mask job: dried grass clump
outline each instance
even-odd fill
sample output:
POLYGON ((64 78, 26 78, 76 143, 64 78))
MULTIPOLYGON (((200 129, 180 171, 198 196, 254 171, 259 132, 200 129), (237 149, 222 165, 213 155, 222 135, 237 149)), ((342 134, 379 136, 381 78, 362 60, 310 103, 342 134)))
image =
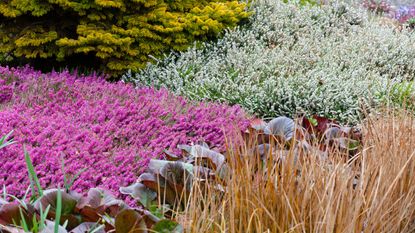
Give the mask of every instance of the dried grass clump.
MULTIPOLYGON (((258 156, 252 156, 247 148, 230 151, 228 160, 233 172, 227 179, 225 191, 220 191, 213 185, 195 184, 191 198, 184 214, 180 215, 179 219, 190 232, 319 232, 414 232, 415 225, 415 122, 413 117, 405 114, 390 114, 379 119, 369 118, 363 125, 363 150, 351 158, 340 152, 333 152, 327 160, 320 160, 318 154, 302 152, 299 160, 294 161, 294 152, 290 151, 285 161, 277 163, 266 163, 263 169, 258 169, 258 156)), ((271 161, 274 155, 269 155, 271 161)))

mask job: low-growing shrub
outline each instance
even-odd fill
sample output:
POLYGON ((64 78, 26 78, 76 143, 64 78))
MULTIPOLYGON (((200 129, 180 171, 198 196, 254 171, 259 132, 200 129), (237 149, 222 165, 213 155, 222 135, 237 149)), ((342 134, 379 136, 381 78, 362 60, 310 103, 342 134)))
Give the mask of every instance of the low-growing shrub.
POLYGON ((155 64, 150 64, 140 73, 129 73, 124 76, 124 80, 135 82, 139 86, 154 86, 158 88, 166 87, 175 93, 197 100, 218 100, 233 104, 239 104, 252 113, 265 117, 273 117, 279 115, 292 116, 300 112, 325 116, 344 122, 356 123, 362 115, 362 109, 368 109, 379 104, 375 93, 383 91, 390 87, 389 82, 397 83, 405 79, 413 79, 415 72, 415 34, 406 31, 398 32, 394 28, 381 26, 377 21, 378 17, 369 17, 366 10, 349 6, 339 3, 327 4, 320 7, 305 7, 299 8, 291 4, 285 4, 277 0, 261 0, 252 5, 254 13, 247 26, 228 31, 223 38, 214 43, 205 43, 202 48, 195 47, 179 54, 172 54, 155 64))
POLYGON ((75 1, 69 0, 55 1, 35 1, 5 0, 0 2, 0 53, 6 53, 24 62, 35 64, 58 61, 63 62, 53 64, 65 66, 85 66, 89 65, 112 74, 122 73, 129 69, 135 70, 144 67, 150 56, 158 56, 171 50, 182 50, 190 45, 196 40, 203 40, 215 37, 225 28, 234 26, 249 15, 245 10, 246 4, 238 1, 216 0, 158 1, 154 0, 148 1, 141 0, 133 1, 119 0, 101 1, 75 1))
POLYGON ((238 106, 230 107, 225 105, 190 102, 181 97, 177 97, 165 90, 156 90, 149 88, 136 89, 132 85, 121 83, 109 83, 102 79, 93 75, 86 77, 78 77, 67 72, 43 74, 29 68, 13 69, 0 66, 0 135, 14 130, 13 136, 16 143, 0 150, 0 188, 4 185, 10 194, 22 196, 29 184, 21 146, 25 145, 31 156, 43 188, 62 186, 63 177, 61 167, 62 158, 65 162, 66 172, 71 176, 86 168, 73 185, 75 190, 81 192, 93 187, 100 187, 117 192, 120 186, 125 186, 135 181, 150 159, 159 157, 166 148, 175 148, 177 144, 188 143, 192 141, 205 141, 210 145, 223 148, 224 142, 223 132, 230 133, 244 129, 247 125, 246 116, 238 106))

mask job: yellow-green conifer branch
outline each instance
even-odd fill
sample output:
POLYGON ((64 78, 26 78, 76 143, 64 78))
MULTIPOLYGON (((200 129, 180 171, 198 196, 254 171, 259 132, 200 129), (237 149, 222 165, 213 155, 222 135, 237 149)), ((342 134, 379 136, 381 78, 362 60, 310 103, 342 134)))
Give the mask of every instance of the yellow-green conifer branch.
POLYGON ((135 71, 143 67, 150 60, 150 56, 159 56, 172 50, 181 50, 186 48, 196 40, 203 40, 213 37, 226 28, 235 26, 240 20, 247 18, 249 14, 246 10, 246 5, 237 1, 230 1, 218 0, 214 1, 182 0, 175 1, 163 0, 86 0, 82 1, 60 0, 3 0, 0 4, 0 52, 8 54, 16 58, 37 59, 41 58, 56 59, 62 61, 74 54, 84 54, 93 55, 101 65, 103 71, 113 74, 118 74, 130 69, 135 71))

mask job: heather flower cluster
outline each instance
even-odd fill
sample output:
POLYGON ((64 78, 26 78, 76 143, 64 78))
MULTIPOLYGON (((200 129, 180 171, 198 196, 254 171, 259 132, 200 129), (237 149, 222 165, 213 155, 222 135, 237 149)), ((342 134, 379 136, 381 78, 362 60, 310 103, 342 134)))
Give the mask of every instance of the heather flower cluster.
POLYGON ((294 117, 299 114, 318 115, 332 118, 344 123, 357 124, 368 111, 372 112, 389 100, 390 87, 405 80, 412 80, 415 74, 415 34, 407 30, 398 31, 393 28, 380 25, 379 17, 374 17, 365 10, 343 3, 326 4, 319 7, 299 7, 293 3, 285 4, 279 0, 258 0, 251 5, 254 12, 246 26, 227 31, 220 40, 199 45, 179 54, 172 54, 154 64, 150 64, 139 73, 127 73, 123 78, 140 86, 151 86, 159 88, 167 88, 177 94, 196 100, 212 100, 241 105, 245 110, 263 117, 270 118, 283 115, 294 117))
POLYGON ((0 187, 5 185, 8 193, 22 196, 29 185, 23 154, 23 144, 31 156, 42 187, 55 187, 63 184, 62 158, 65 162, 65 170, 68 175, 73 175, 86 168, 73 185, 74 190, 81 192, 93 187, 101 187, 114 191, 117 195, 119 187, 132 184, 151 158, 159 158, 165 148, 175 148, 179 144, 189 143, 202 140, 214 146, 224 147, 224 132, 229 133, 244 129, 248 123, 246 116, 239 106, 232 107, 213 103, 209 104, 190 102, 183 98, 174 96, 167 91, 148 88, 135 89, 132 85, 121 83, 109 83, 94 75, 83 77, 72 75, 67 72, 43 74, 28 68, 14 69, 0 66, 0 136, 14 130, 13 137, 18 143, 0 150, 0 187))
POLYGON ((1 79, 0 80, 0 104, 3 103, 7 102, 7 101, 11 100, 11 99, 13 95, 13 88, 5 83, 5 80, 1 79))
POLYGON ((364 0, 363 2, 363 6, 368 9, 372 11, 380 14, 385 13, 389 13, 391 10, 391 5, 388 1, 382 0, 364 0))
POLYGON ((402 24, 410 24, 415 18, 415 6, 413 3, 404 1, 378 0, 363 0, 362 6, 367 9, 378 14, 384 15, 391 18, 396 20, 402 24))
POLYGON ((415 18, 415 6, 399 6, 393 13, 393 17, 399 21, 401 23, 405 23, 409 21, 410 20, 415 18))

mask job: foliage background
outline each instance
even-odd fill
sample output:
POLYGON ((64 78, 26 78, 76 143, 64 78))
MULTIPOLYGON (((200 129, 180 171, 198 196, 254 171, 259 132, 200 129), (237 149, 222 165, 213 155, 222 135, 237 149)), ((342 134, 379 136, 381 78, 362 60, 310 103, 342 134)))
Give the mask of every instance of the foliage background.
POLYGON ((249 14, 245 10, 246 4, 235 1, 217 0, 213 1, 183 0, 179 1, 159 0, 136 0, 132 1, 122 0, 87 0, 83 1, 63 0, 39 0, 35 1, 21 0, 5 0, 0 2, 0 54, 7 54, 16 58, 18 64, 30 63, 38 68, 45 68, 44 63, 48 62, 49 66, 80 66, 98 69, 103 72, 115 75, 130 69, 136 71, 144 66, 151 56, 158 56, 171 50, 184 50, 196 40, 204 40, 214 37, 225 28, 234 26, 241 20, 247 18, 249 14))

